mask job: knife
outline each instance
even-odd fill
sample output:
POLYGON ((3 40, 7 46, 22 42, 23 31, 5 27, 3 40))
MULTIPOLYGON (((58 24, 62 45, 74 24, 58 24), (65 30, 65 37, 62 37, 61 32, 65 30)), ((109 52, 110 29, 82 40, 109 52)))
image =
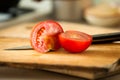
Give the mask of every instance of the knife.
POLYGON ((112 42, 115 41, 120 41, 120 32, 116 32, 112 33, 109 33, 103 34, 91 35, 93 36, 93 40, 92 44, 106 43, 112 42))
MULTIPOLYGON (((93 35, 92 34, 93 38, 92 44, 98 44, 109 43, 115 41, 120 41, 120 32, 113 32, 115 33, 111 33, 99 34, 93 35)), ((7 50, 32 50, 33 49, 30 45, 26 45, 26 46, 12 47, 14 48, 4 49, 7 50)))

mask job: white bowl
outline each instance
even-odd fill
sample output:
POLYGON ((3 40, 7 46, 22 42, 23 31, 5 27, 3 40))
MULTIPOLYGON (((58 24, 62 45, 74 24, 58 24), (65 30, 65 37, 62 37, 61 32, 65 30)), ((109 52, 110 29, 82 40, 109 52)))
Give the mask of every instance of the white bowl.
POLYGON ((100 6, 92 7, 87 9, 85 12, 85 19, 91 24, 101 26, 112 26, 116 25, 120 23, 120 16, 119 9, 111 7, 111 6, 102 5, 100 6))
POLYGON ((106 18, 102 18, 90 15, 86 15, 85 17, 88 23, 99 26, 114 26, 120 23, 120 18, 118 17, 114 17, 106 18))

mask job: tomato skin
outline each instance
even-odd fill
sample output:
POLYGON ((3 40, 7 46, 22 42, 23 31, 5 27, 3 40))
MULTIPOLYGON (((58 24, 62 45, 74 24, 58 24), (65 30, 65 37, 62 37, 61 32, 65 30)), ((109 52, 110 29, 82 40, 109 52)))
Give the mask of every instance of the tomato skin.
POLYGON ((59 43, 58 36, 59 34, 63 32, 63 30, 60 24, 55 21, 51 20, 46 20, 48 21, 43 21, 34 26, 32 30, 30 39, 31 45, 36 51, 44 53, 45 52, 47 52, 51 50, 56 50, 60 48, 61 47, 59 43))
POLYGON ((92 36, 89 35, 85 33, 77 31, 66 31, 65 33, 61 33, 59 36, 59 40, 62 47, 69 52, 76 53, 77 53, 80 52, 78 53, 85 51, 90 45, 92 41, 92 36), (74 37, 71 37, 72 36, 74 37))

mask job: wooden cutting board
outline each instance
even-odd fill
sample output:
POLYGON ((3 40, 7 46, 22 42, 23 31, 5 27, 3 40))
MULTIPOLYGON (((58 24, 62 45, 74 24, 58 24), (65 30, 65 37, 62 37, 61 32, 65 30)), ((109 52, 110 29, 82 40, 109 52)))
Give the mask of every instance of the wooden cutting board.
MULTIPOLYGON (((33 50, 6 50, 4 49, 11 48, 21 46, 30 45, 29 40, 29 36, 31 29, 31 27, 36 23, 25 23, 27 24, 23 24, 8 28, 4 29, 0 31, 0 60, 1 64, 10 65, 8 66, 23 67, 28 68, 43 69, 58 72, 76 76, 81 77, 92 79, 100 78, 104 76, 111 75, 115 73, 119 73, 120 71, 120 43, 102 44, 91 45, 87 50, 81 53, 77 54, 73 54, 69 53, 63 49, 61 47, 61 49, 57 51, 51 52, 45 54, 39 53, 33 50)), ((98 27, 94 27, 86 25, 78 24, 73 23, 61 22, 62 27, 63 25, 64 30, 77 30, 85 32, 91 34, 95 34, 106 33, 117 32, 120 30, 116 30, 98 27)))

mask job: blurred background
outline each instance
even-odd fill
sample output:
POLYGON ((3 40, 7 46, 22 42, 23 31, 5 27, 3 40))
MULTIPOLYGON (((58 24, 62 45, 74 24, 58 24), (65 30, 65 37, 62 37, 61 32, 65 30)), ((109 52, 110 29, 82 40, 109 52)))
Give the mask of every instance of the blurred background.
MULTIPOLYGON (((87 28, 90 24, 90 26, 87 31, 87 29, 83 24, 81 30, 86 32, 88 31, 91 33, 100 33, 106 32, 106 28, 104 31, 103 29, 99 30, 97 30, 101 28, 97 28, 96 32, 95 29, 91 29, 92 26, 99 27, 113 28, 118 30, 116 31, 120 31, 120 0, 0 0, 0 37, 3 36, 3 38, 7 36, 8 37, 27 38, 29 38, 29 35, 31 30, 33 26, 33 23, 40 22, 40 21, 52 19, 53 20, 62 21, 61 23, 65 21, 64 25, 68 26, 68 24, 74 27, 79 25, 71 24, 71 23, 86 24, 87 24, 87 28), (10 27, 9 30, 7 27, 10 27), (66 22, 70 22, 70 23, 66 23, 66 22), (13 26, 14 27, 12 27, 9 26, 13 26), (5 27, 5 31, 4 29, 5 27)), ((53 80, 58 80, 58 78, 60 78, 59 80, 87 80, 85 79, 80 79, 75 77, 67 76, 50 72, 38 71, 30 71, 28 70, 8 68, 0 67, 0 78, 6 78, 4 79, 0 79, 1 80, 8 80, 9 78, 12 80, 19 80, 15 78, 18 78, 23 77, 21 80, 28 78, 30 78, 27 80, 40 80, 42 78, 41 80, 45 80, 49 80, 49 78, 53 80), (40 78, 38 79, 34 79, 36 78, 40 78), (46 76, 47 74, 47 78, 46 76)), ((120 76, 119 74, 118 78, 104 79, 105 80, 120 80, 120 76)))
POLYGON ((39 21, 49 19, 57 20, 62 21, 76 22, 81 23, 89 23, 93 25, 99 25, 104 24, 101 26, 111 26, 115 25, 120 22, 120 0, 0 0, 0 27, 8 26, 24 22, 28 22, 30 21, 34 22, 35 21, 39 21), (105 19, 106 17, 107 19, 107 21, 105 20, 103 21, 107 23, 106 25, 105 23, 101 22, 101 17, 105 19), (108 18, 110 20, 112 17, 113 24, 107 24, 109 23, 108 18), (117 21, 116 19, 117 16, 117 21), (91 18, 92 16, 92 20, 91 18), (99 18, 100 20, 98 20, 99 18))

